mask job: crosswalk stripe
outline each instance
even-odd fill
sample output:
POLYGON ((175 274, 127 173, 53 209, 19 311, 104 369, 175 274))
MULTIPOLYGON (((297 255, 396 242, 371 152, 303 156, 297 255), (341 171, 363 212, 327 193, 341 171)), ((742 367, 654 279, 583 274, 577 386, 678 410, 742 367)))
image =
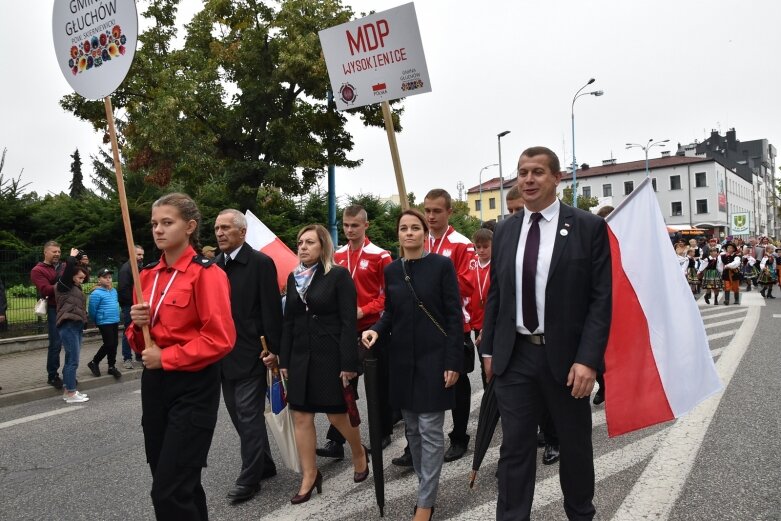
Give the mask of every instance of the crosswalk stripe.
POLYGON ((732 336, 734 333, 734 331, 727 331, 725 332, 715 333, 707 336, 708 341, 710 341, 728 337, 732 336))
POLYGON ((705 324, 705 329, 707 329, 726 325, 743 322, 745 318, 736 318, 738 319, 724 320, 713 323, 705 324))
POLYGON ((706 316, 703 316, 703 320, 710 320, 719 317, 729 316, 741 314, 745 316, 746 310, 745 308, 743 309, 735 309, 723 312, 722 313, 710 314, 706 316))

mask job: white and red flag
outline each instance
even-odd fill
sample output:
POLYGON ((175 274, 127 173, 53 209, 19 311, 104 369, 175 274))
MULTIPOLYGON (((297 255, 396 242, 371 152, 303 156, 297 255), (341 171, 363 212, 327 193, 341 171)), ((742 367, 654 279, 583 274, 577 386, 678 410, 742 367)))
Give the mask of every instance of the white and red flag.
POLYGON ((278 284, 281 290, 286 285, 288 276, 293 270, 299 262, 297 255, 289 248, 261 221, 250 211, 248 210, 244 213, 247 220, 247 225, 246 242, 253 248, 269 256, 274 261, 277 271, 278 284))
POLYGON ((612 259, 612 318, 610 334, 605 356, 606 418, 609 436, 616 436, 682 416, 708 397, 722 388, 712 359, 704 326, 695 300, 678 264, 650 179, 646 178, 607 218, 612 259))

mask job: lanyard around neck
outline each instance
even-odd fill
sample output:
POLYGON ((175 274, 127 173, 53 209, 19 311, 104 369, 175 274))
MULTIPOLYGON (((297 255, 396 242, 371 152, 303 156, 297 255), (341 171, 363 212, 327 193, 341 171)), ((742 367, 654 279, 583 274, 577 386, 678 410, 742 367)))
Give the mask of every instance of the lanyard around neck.
POLYGON ((350 273, 352 278, 354 279, 355 272, 358 266, 364 249, 365 243, 363 243, 359 251, 355 266, 351 268, 351 261, 350 261, 353 250, 348 245, 347 268, 350 273))
MULTIPOLYGON (((481 283, 480 279, 480 275, 481 267, 479 259, 477 261, 477 277, 479 293, 480 301, 481 303, 485 303, 484 294, 484 290, 490 276, 490 274, 486 273, 485 277, 481 283)), ((490 259, 485 267, 486 268, 490 266, 490 259)))
MULTIPOLYGON (((173 275, 165 287, 161 295, 156 307, 154 307, 154 311, 150 321, 150 329, 154 324, 157 316, 161 305, 171 286, 179 271, 174 271, 173 275)), ((150 297, 150 309, 152 309, 154 302, 157 285, 160 273, 160 270, 156 274, 153 284, 152 289, 150 297)))
MULTIPOLYGON (((439 254, 445 239, 450 231, 450 227, 449 225, 445 232, 439 240, 440 241, 437 248, 433 253, 439 254)), ((429 233, 429 250, 432 250, 433 247, 432 242, 435 244, 437 240, 434 236, 429 233)))

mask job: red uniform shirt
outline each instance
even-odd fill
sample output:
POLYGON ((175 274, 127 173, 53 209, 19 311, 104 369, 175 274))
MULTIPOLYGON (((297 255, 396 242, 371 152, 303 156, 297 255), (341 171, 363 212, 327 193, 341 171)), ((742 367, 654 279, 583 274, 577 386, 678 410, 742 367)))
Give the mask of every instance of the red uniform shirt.
POLYGON ((349 243, 335 252, 334 257, 335 263, 348 269, 355 285, 357 296, 357 304, 363 313, 363 317, 357 321, 357 330, 362 331, 367 329, 379 320, 380 314, 384 308, 385 294, 384 269, 392 260, 389 252, 375 245, 366 237, 363 246, 356 250, 351 250, 349 243))
MULTIPOLYGON (((164 370, 198 371, 216 362, 231 351, 236 341, 236 333, 231 313, 230 288, 225 272, 202 257, 198 257, 190 245, 172 267, 167 266, 164 254, 158 263, 142 270, 140 277, 144 301, 149 303, 152 322, 150 329, 151 339, 162 349, 161 360, 164 370)), ((131 324, 126 333, 129 343, 135 351, 141 353, 144 341, 141 329, 131 324)))
POLYGON ((470 301, 470 310, 471 320, 470 324, 472 329, 483 329, 484 309, 490 287, 490 259, 485 266, 481 266, 480 262, 476 255, 471 263, 471 272, 473 276, 473 290, 472 297, 470 301))
POLYGON ((473 291, 472 276, 470 272, 470 264, 475 254, 474 248, 470 241, 451 226, 449 226, 441 238, 437 239, 430 235, 425 245, 426 250, 450 258, 454 265, 459 286, 459 292, 462 298, 463 328, 464 333, 471 330, 470 324, 469 305, 473 291))

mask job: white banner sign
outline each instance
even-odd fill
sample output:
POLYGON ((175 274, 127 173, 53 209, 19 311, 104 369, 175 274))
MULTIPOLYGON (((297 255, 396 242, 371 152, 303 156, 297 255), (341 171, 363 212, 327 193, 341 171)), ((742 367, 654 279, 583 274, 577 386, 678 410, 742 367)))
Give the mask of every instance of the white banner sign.
POLYGON ((739 235, 748 234, 750 225, 749 220, 749 213, 745 212, 746 213, 733 213, 731 223, 731 234, 735 235, 739 235))
POLYGON ((100 99, 112 94, 124 79, 132 63, 136 48, 138 24, 135 0, 54 0, 52 27, 56 59, 66 80, 77 93, 88 99, 100 99))
POLYGON ((391 100, 432 91, 414 6, 410 3, 321 31, 319 35, 337 108, 343 110, 391 100))

